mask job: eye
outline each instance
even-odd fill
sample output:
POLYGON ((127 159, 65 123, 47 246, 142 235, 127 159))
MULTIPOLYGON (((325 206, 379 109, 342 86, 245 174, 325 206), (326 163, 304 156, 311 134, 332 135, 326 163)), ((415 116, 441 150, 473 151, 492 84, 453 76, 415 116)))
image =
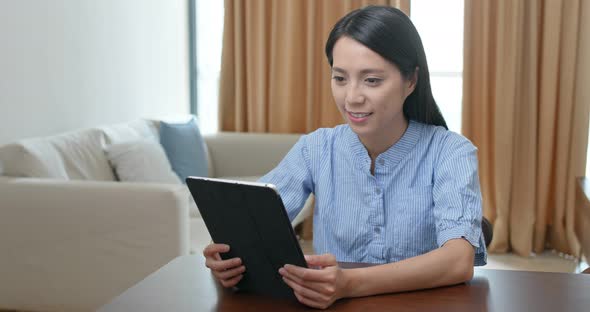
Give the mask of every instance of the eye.
POLYGON ((345 83, 345 78, 341 76, 333 76, 332 78, 337 84, 341 84, 345 83))
POLYGON ((382 80, 383 79, 378 78, 374 78, 370 77, 372 78, 366 78, 365 81, 367 84, 374 86, 378 85, 382 80))

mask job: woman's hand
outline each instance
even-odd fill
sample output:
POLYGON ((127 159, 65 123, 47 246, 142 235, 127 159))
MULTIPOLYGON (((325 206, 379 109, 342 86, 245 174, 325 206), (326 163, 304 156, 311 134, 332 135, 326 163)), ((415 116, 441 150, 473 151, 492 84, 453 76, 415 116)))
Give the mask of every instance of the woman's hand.
POLYGON ((243 266, 240 258, 234 258, 226 260, 222 260, 219 253, 224 253, 230 251, 230 246, 225 244, 210 244, 202 251, 206 259, 205 265, 211 270, 213 274, 219 281, 223 287, 229 288, 235 286, 243 277, 242 273, 245 272, 245 266, 243 266))
POLYGON ((324 309, 328 307, 337 300, 346 296, 347 280, 346 276, 343 270, 339 268, 335 257, 329 253, 322 255, 306 255, 305 257, 309 267, 319 267, 319 269, 312 269, 304 268, 288 264, 278 271, 283 276, 283 280, 293 289, 298 300, 305 305, 316 308, 324 309))

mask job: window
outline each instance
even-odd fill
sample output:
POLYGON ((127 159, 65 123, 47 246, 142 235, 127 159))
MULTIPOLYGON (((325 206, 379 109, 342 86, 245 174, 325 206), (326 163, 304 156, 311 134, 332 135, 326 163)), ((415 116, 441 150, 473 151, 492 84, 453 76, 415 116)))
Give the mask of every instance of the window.
MULTIPOLYGON (((585 177, 590 178, 590 144, 589 145, 588 143, 587 151, 587 155, 586 168, 585 177)), ((589 143, 590 143, 590 128, 589 127, 589 131, 588 135, 589 139, 589 143)))
POLYGON ((200 129, 203 134, 218 132, 218 97, 222 47, 224 12, 224 6, 223 1, 195 0, 196 30, 195 38, 196 42, 196 107, 191 108, 193 114, 196 114, 199 118, 199 125, 200 129))
POLYGON ((431 85, 434 97, 445 119, 450 130, 460 133, 461 129, 463 49, 464 0, 411 0, 411 18, 421 37, 425 50, 431 78, 431 85))
MULTIPOLYGON (((460 133, 461 129, 463 44, 463 0, 411 0, 411 17, 421 36, 425 48, 431 76, 431 84, 434 97, 446 120, 450 130, 460 133)), ((210 133, 218 131, 218 97, 223 29, 224 6, 222 1, 194 0, 196 9, 196 59, 197 110, 192 112, 199 116, 200 128, 203 133, 210 133)))

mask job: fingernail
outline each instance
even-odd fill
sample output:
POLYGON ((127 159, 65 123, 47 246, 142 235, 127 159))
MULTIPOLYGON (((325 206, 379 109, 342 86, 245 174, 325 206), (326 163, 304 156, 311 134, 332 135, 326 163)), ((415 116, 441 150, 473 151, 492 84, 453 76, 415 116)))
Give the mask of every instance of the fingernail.
POLYGON ((281 275, 285 273, 285 269, 284 268, 280 268, 278 271, 281 275))

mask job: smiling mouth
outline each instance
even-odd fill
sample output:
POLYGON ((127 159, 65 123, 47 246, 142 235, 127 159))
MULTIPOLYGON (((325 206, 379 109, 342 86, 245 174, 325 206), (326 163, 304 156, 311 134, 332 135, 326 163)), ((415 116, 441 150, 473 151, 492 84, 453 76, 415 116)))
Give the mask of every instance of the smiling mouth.
POLYGON ((360 113, 348 112, 352 117, 357 118, 363 118, 368 116, 372 114, 373 113, 360 113))
POLYGON ((348 116, 348 120, 353 123, 358 124, 362 124, 366 122, 369 116, 370 116, 374 113, 370 112, 371 113, 360 112, 354 112, 346 111, 348 116))

